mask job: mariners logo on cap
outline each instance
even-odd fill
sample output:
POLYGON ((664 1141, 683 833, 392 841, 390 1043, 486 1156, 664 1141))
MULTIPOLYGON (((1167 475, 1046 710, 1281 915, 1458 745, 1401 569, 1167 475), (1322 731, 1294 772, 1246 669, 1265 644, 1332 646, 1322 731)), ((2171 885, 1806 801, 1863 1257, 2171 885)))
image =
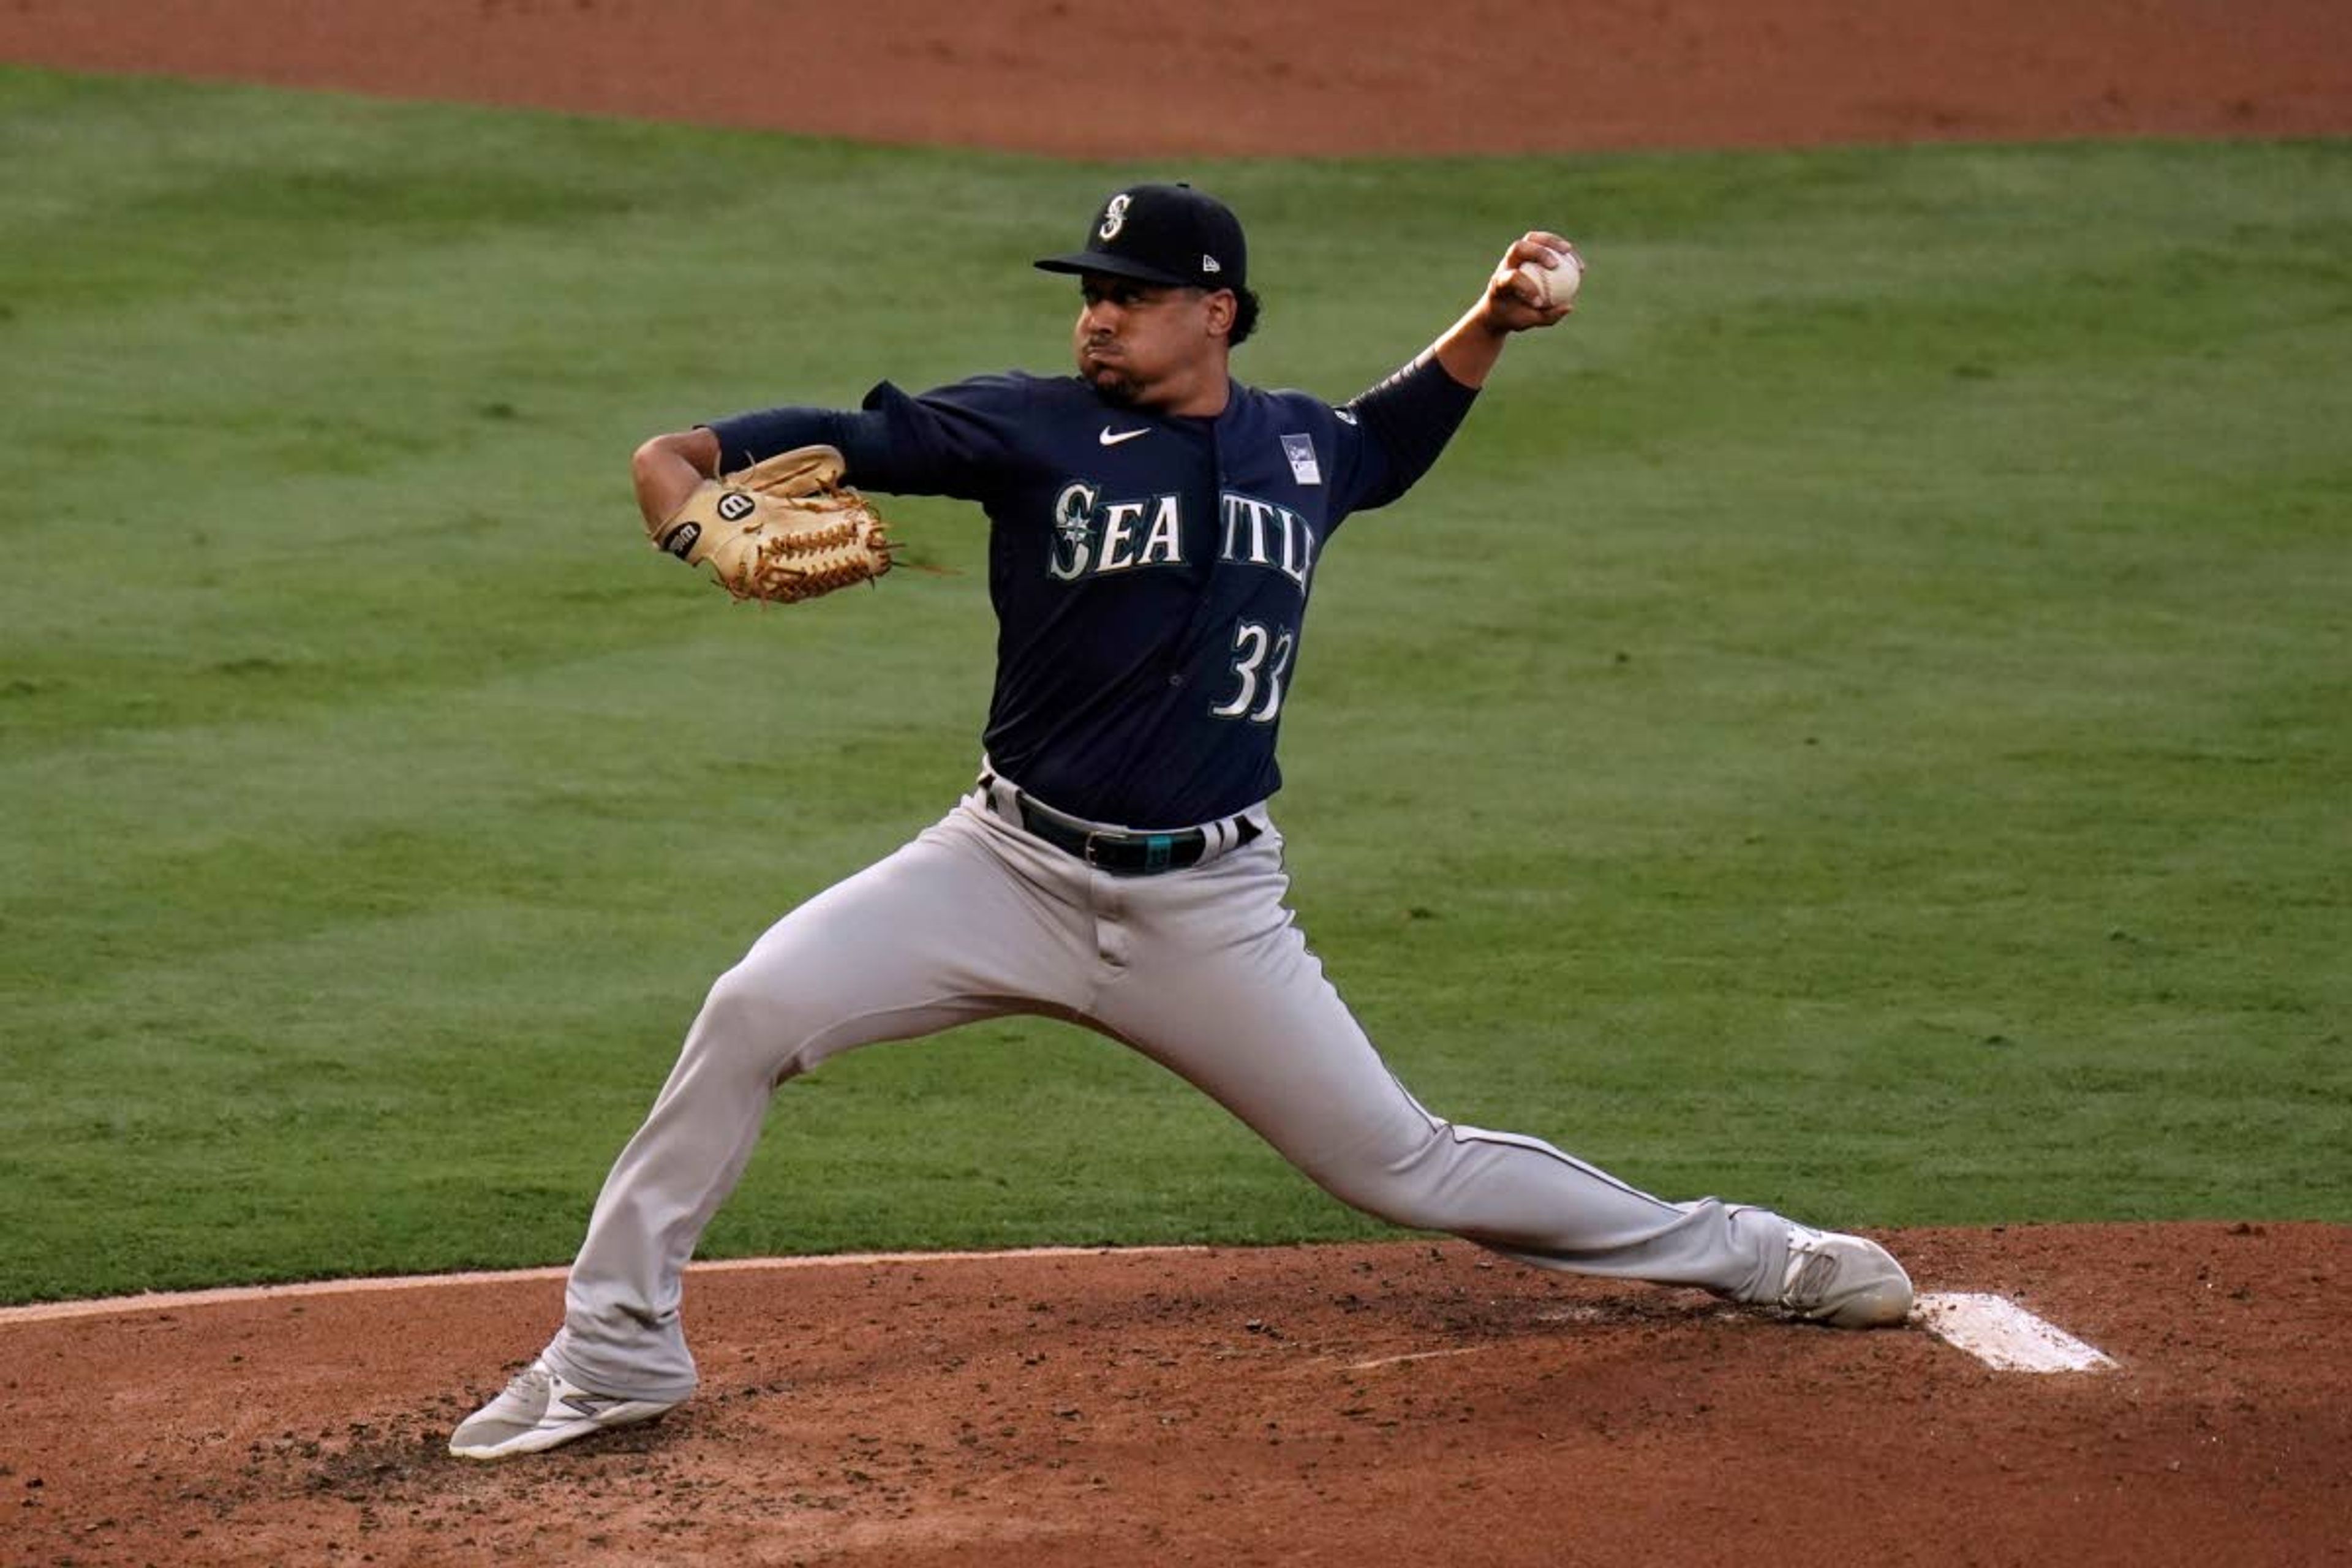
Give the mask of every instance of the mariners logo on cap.
POLYGON ((1113 240, 1122 229, 1130 203, 1130 195, 1125 192, 1113 196, 1106 206, 1103 219, 1097 230, 1097 238, 1106 243, 1113 240))

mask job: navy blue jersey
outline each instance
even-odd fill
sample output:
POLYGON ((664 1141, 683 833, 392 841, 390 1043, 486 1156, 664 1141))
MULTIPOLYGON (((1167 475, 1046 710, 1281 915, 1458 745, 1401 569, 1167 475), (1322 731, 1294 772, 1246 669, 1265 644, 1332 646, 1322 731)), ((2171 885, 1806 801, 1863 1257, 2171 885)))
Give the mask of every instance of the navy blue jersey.
POLYGON ((1436 451, 1396 460, 1370 421, 1299 392, 1265 392, 1234 383, 1225 411, 1213 418, 1166 416, 1108 404, 1082 379, 1013 374, 975 378, 913 396, 884 382, 855 414, 784 407, 714 422, 724 472, 813 440, 830 441, 845 453, 847 482, 877 492, 950 496, 980 502, 991 520, 990 593, 998 621, 996 679, 982 744, 996 767, 1049 805, 1086 818, 1138 827, 1181 827, 1229 816, 1275 793, 1281 783, 1275 751, 1284 701, 1297 670, 1305 610, 1321 553, 1349 514, 1395 500, 1436 451))

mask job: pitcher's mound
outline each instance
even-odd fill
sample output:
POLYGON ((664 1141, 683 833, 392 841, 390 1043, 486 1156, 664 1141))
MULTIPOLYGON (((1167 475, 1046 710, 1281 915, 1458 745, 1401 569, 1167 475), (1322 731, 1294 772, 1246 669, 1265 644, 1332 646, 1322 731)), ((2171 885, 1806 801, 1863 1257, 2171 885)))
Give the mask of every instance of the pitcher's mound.
POLYGON ((448 1458, 447 1430, 539 1348, 562 1310, 553 1278, 289 1296, 0 1324, 9 1412, 0 1447, 10 1562, 47 1563, 514 1563, 1231 1564, 1864 1563, 1885 1564, 2321 1563, 2346 1560, 2352 1453, 2352 1227, 2197 1225, 1914 1232, 1888 1237, 1924 1290, 1999 1294, 2113 1358, 2113 1370, 2049 1375, 2000 1372, 1918 1329, 1854 1333, 1774 1322, 1694 1293, 1552 1276, 1453 1243, 698 1268, 686 1305, 706 1381, 698 1396, 661 1422, 495 1466, 448 1458))

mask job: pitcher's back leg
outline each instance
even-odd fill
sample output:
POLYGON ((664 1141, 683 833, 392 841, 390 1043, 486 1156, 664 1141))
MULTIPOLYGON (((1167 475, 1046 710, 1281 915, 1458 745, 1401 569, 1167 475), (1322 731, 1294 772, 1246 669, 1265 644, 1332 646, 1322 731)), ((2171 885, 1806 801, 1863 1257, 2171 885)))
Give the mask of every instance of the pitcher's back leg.
POLYGON ((681 1399, 696 1377, 678 1321, 682 1271, 697 1242, 754 1152, 772 1091, 782 1082, 861 1044, 917 1037, 1013 1011, 1060 1011, 1078 984, 1078 938, 1066 910, 1034 895, 1019 869, 961 806, 903 849, 806 901, 771 928, 712 986, 652 1110, 611 1168, 570 1277, 565 1325, 547 1356, 557 1373, 601 1394, 647 1399, 681 1399))

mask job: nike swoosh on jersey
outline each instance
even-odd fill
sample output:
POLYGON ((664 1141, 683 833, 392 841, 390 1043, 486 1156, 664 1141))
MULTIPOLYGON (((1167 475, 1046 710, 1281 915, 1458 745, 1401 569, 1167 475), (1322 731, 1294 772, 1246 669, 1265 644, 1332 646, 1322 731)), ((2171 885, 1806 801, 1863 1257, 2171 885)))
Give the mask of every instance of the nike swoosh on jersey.
POLYGON ((1106 447, 1112 447, 1150 433, 1150 427, 1143 427, 1115 433, 1108 426, 1100 431, 1098 437, 1100 444, 1106 447))

